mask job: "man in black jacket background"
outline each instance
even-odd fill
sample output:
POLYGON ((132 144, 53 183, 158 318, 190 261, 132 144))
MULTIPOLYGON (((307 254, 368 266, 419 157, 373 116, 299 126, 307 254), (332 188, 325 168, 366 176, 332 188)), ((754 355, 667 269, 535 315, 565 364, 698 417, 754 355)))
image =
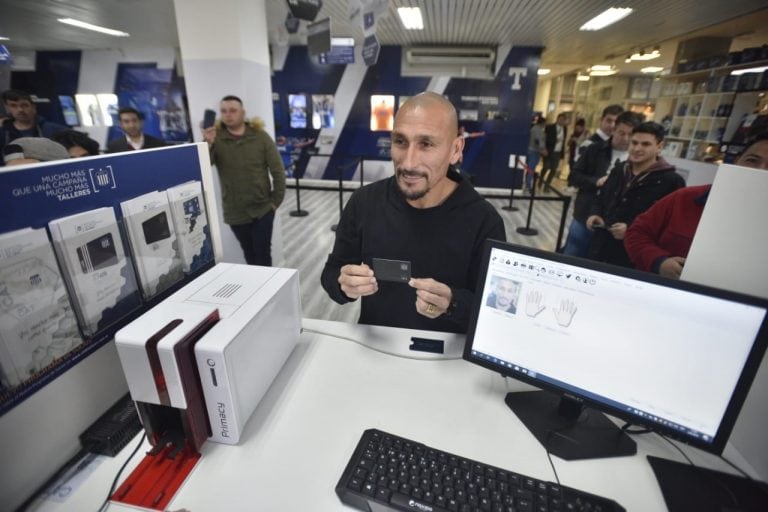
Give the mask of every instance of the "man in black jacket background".
POLYGON ((610 139, 605 142, 594 142, 586 148, 584 153, 571 170, 568 179, 568 184, 579 189, 574 202, 573 218, 569 228, 565 246, 562 251, 564 254, 586 258, 593 232, 586 228, 586 221, 590 213, 590 209, 599 189, 606 181, 611 168, 627 159, 630 139, 633 129, 641 123, 642 119, 640 115, 633 112, 624 112, 618 118, 610 139))
POLYGON ((559 113, 554 124, 548 124, 545 128, 545 141, 547 154, 543 159, 543 163, 541 173, 541 179, 538 186, 542 189, 545 184, 550 189, 552 180, 558 173, 558 169, 560 162, 564 157, 567 139, 567 115, 564 113, 559 113))
POLYGON ((162 140, 143 133, 143 114, 131 107, 123 107, 118 112, 118 117, 121 128, 125 135, 108 141, 107 152, 112 153, 152 148, 167 146, 166 143, 162 140))
POLYGON ((656 122, 646 122, 639 125, 632 134, 627 162, 613 167, 607 179, 594 200, 586 224, 587 228, 595 232, 590 245, 588 256, 592 259, 631 268, 632 265, 624 248, 624 237, 627 229, 637 216, 649 209, 655 202, 670 193, 685 186, 685 181, 676 171, 675 167, 666 162, 660 155, 664 144, 664 127, 656 122))

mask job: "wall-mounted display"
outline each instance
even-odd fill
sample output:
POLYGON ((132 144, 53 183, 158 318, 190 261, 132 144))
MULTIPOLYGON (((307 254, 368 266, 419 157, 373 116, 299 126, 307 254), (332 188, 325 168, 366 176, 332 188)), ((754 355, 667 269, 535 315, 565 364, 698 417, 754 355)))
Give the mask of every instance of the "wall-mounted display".
POLYGON ((100 110, 101 117, 105 126, 112 126, 119 123, 117 117, 119 108, 117 95, 110 93, 101 93, 96 95, 100 110))
POLYGON ((394 115, 394 109, 395 99, 393 95, 371 95, 371 108, 370 127, 371 131, 390 131, 393 129, 394 115))
POLYGON ((334 127, 334 99, 333 95, 312 95, 312 128, 317 129, 334 127))
POLYGON ((290 128, 307 128, 307 102, 306 95, 302 94, 289 94, 288 96, 290 117, 290 128))
POLYGON ((69 126, 78 126, 80 123, 74 98, 71 96, 59 95, 59 101, 65 123, 69 126))
POLYGON ((95 126, 105 126, 100 107, 96 95, 90 94, 76 94, 75 99, 78 111, 80 115, 81 125, 86 127, 95 126))

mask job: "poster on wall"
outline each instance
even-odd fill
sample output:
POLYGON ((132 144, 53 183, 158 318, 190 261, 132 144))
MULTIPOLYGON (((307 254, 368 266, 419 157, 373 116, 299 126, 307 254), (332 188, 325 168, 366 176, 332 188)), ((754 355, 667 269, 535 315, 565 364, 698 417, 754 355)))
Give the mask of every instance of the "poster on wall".
POLYGON ((290 128, 307 128, 307 104, 306 95, 300 94, 289 94, 288 98, 289 100, 290 124, 290 128))
POLYGON ((101 111, 96 95, 90 94, 76 94, 75 99, 80 117, 82 126, 90 127, 91 126, 105 126, 101 111))
POLYGON ((74 98, 71 96, 59 95, 59 101, 62 111, 62 115, 65 121, 68 126, 78 126, 80 123, 74 98))
MULTIPOLYGON (((144 132, 167 141, 183 142, 190 140, 188 111, 184 98, 185 90, 183 77, 179 77, 173 69, 160 69, 154 64, 120 63, 118 67, 115 90, 117 94, 120 107, 133 107, 144 115, 144 132)), ((112 127, 109 133, 110 139, 121 135, 117 127, 112 127)))
POLYGON ((118 123, 118 100, 117 95, 110 93, 101 93, 96 95, 100 110, 101 117, 104 123, 104 126, 112 126, 118 123))
POLYGON ((334 99, 333 95, 312 95, 312 126, 314 129, 329 128, 334 128, 334 99))
POLYGON ((395 99, 393 95, 371 95, 371 108, 370 127, 371 131, 391 131, 393 128, 395 99))

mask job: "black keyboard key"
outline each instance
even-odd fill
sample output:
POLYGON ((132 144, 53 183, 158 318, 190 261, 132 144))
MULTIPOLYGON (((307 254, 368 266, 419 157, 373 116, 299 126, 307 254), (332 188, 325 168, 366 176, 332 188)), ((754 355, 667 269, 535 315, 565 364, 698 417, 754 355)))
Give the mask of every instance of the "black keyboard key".
POLYGON ((364 432, 336 487, 336 492, 342 501, 360 510, 389 510, 398 511, 431 510, 435 512, 472 512, 481 511, 504 512, 559 512, 563 511, 598 512, 623 512, 623 508, 613 501, 574 489, 528 477, 429 447, 411 440, 371 429, 364 432))

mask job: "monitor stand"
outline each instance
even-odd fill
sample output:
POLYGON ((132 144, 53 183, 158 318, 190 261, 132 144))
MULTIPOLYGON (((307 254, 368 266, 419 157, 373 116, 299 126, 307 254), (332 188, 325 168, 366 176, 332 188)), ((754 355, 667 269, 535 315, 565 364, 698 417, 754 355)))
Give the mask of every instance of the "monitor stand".
POLYGON ((764 512, 768 501, 768 484, 734 475, 672 461, 652 456, 646 456, 654 472, 669 512, 686 512, 692 510, 699 512, 764 512))
POLYGON ((602 413, 591 409, 585 409, 580 402, 545 391, 509 392, 504 399, 506 403, 541 444, 551 453, 565 460, 574 460, 635 455, 636 451, 636 443, 602 413))

